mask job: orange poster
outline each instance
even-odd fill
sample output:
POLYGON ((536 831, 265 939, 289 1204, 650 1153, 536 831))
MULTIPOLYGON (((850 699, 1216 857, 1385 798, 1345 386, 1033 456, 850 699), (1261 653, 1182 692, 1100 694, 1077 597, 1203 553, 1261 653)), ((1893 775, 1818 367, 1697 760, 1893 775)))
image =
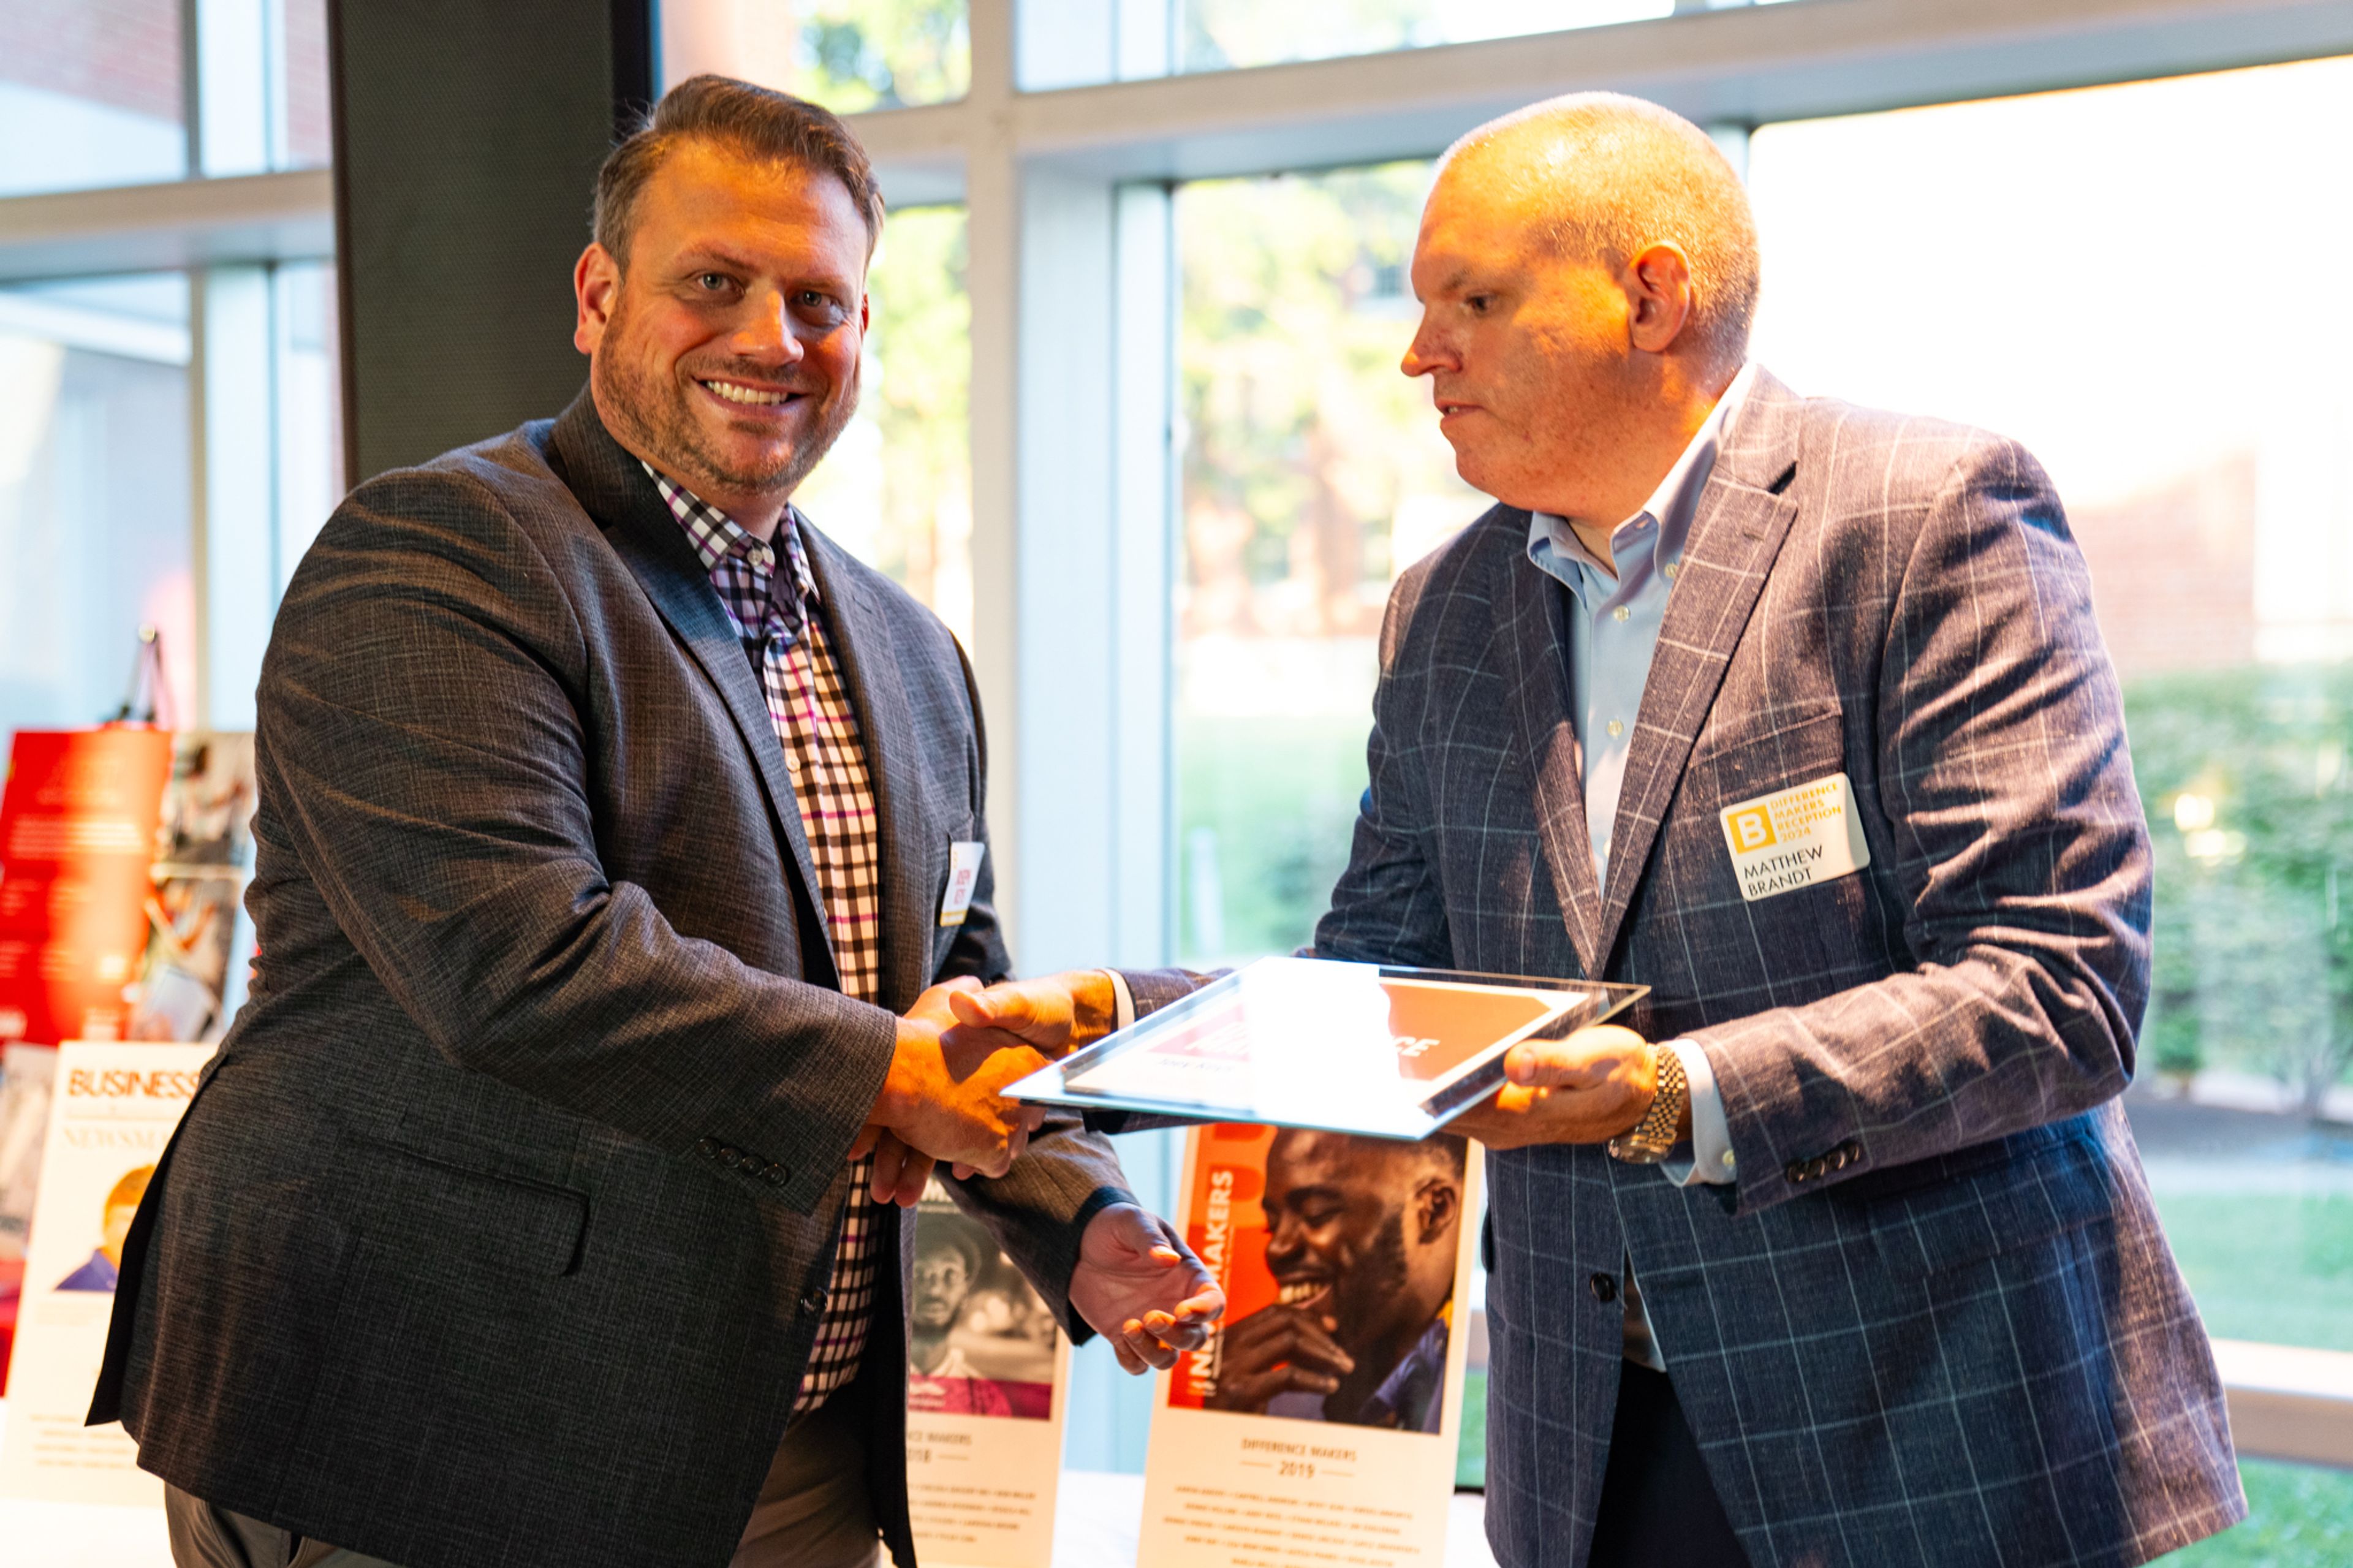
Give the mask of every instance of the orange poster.
POLYGON ((136 980, 146 950, 158 822, 173 763, 173 737, 150 728, 109 727, 85 731, 18 732, 12 747, 5 792, 0 794, 0 1042, 122 1038, 132 1006, 125 989, 136 980))

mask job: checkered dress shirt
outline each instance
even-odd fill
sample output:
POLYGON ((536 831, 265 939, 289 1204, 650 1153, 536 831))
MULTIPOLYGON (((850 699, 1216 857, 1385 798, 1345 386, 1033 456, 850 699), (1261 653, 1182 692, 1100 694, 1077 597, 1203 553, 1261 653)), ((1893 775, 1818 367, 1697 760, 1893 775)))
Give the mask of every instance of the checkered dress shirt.
MULTIPOLYGON (((817 890, 843 994, 871 1003, 878 993, 881 961, 879 846, 876 805, 855 713, 846 696, 820 616, 810 613, 818 595, 798 532, 798 515, 788 508, 773 543, 763 542, 649 467, 663 499, 702 561, 735 631, 759 669, 769 715, 782 746, 819 886, 817 890), (791 570, 786 592, 777 593, 780 552, 791 570)), ((851 1163, 849 1194, 825 1310, 794 1405, 795 1417, 816 1408, 855 1377, 868 1334, 876 1286, 876 1216, 871 1193, 871 1156, 851 1163)))

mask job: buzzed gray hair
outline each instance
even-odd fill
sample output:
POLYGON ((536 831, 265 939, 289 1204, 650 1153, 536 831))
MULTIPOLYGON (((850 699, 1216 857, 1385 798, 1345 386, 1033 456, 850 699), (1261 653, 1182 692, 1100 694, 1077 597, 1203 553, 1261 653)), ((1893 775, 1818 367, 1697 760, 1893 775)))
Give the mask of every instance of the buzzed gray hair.
POLYGON ((1753 215, 1742 179, 1704 130, 1648 100, 1616 93, 1586 91, 1541 101, 1482 125, 1457 141, 1440 162, 1440 173, 1466 153, 1493 153, 1519 192, 1540 211, 1549 238, 1564 254, 1592 258, 1617 269, 1651 243, 1673 243, 1686 257, 1693 286, 1692 341, 1711 370, 1735 371, 1745 359, 1759 287, 1758 248, 1753 215))

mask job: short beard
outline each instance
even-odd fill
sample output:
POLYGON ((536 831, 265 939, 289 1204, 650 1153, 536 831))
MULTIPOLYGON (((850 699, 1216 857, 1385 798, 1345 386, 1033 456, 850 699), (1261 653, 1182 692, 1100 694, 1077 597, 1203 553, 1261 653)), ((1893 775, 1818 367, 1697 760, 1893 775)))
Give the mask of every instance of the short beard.
POLYGON ((1405 1236, 1405 1215, 1401 1208, 1389 1215, 1351 1272, 1347 1302, 1334 1301, 1340 1322, 1338 1336, 1350 1349, 1370 1345, 1383 1326, 1383 1320, 1407 1295, 1410 1274, 1405 1236))
MULTIPOLYGON (((592 358, 591 377, 599 414, 622 426, 612 434, 642 453, 663 475, 701 496, 715 493, 770 495, 787 500, 839 438, 858 408, 858 384, 834 388, 835 400, 822 423, 777 458, 756 468, 734 468, 705 444, 701 429, 686 404, 687 392, 675 382, 660 383, 638 371, 636 361, 625 353, 599 353, 592 358)), ((618 290, 604 341, 618 350, 628 347, 628 318, 624 289, 618 290)), ((750 371, 746 379, 762 379, 761 372, 750 371)))

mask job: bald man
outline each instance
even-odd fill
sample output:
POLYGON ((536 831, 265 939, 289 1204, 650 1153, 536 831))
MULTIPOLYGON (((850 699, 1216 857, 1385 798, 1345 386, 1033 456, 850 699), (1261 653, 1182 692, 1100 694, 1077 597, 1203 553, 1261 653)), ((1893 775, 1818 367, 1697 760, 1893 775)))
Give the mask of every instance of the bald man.
MULTIPOLYGON (((1746 357, 1759 263, 1739 180, 1700 130, 1650 103, 1595 94, 1549 101, 1473 132, 1447 154, 1426 205, 1411 275, 1424 314, 1401 368, 1427 378, 1461 473, 1499 504, 1398 582, 1382 634, 1366 795, 1315 951, 1335 959, 1635 982, 1652 988, 1634 1024, 1514 1049, 1507 1089, 1455 1124, 1489 1145, 1489 1536, 1505 1567, 2139 1563, 2244 1516, 2212 1354, 2162 1234, 2120 1107, 2148 986, 2150 858, 2113 674, 2058 496, 2028 452, 1990 433, 1797 395, 1746 357)), ((1056 1047, 1166 996, 1184 976, 1071 974, 968 1001, 1056 1047)))
POLYGON ((1211 1408, 1433 1433, 1440 1426, 1451 1303, 1461 1227, 1466 1151, 1462 1139, 1442 1136, 1417 1143, 1286 1129, 1269 1145, 1261 1205, 1268 1230, 1264 1259, 1280 1292, 1275 1302, 1232 1322, 1223 1336, 1211 1408))

